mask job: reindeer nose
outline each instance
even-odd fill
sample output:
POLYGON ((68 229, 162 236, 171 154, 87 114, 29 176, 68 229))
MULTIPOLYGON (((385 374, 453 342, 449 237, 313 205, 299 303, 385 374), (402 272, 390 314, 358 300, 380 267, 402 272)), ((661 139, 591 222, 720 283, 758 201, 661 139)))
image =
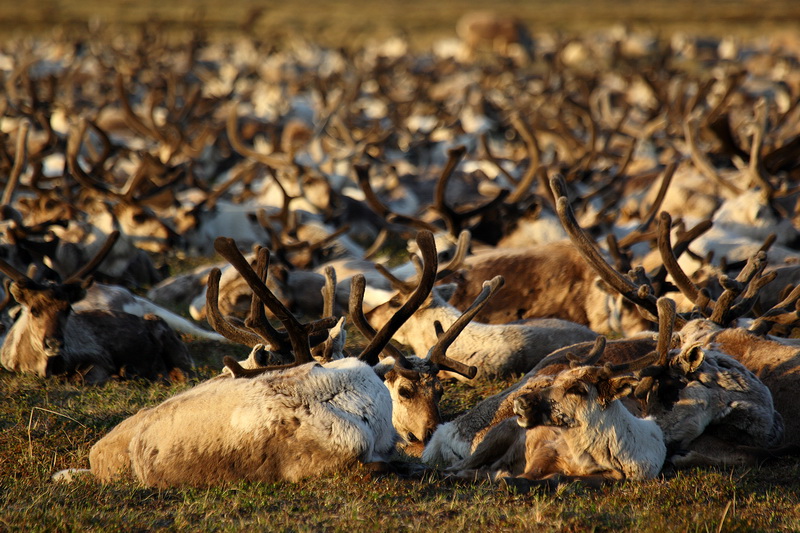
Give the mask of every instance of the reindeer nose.
POLYGON ((51 337, 45 338, 45 347, 47 351, 56 356, 63 346, 63 342, 59 339, 51 337))

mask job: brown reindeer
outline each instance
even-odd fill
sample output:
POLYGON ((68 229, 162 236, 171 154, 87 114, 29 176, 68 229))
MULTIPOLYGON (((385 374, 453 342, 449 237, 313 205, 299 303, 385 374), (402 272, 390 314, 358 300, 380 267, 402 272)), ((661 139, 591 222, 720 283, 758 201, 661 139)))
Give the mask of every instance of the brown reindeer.
POLYGON ((0 349, 0 363, 10 371, 34 373, 41 376, 59 375, 80 376, 86 383, 97 384, 115 377, 141 377, 151 379, 182 379, 194 366, 185 346, 163 320, 154 315, 136 316, 121 311, 73 310, 72 305, 84 297, 86 289, 93 281, 86 276, 99 264, 116 239, 111 237, 97 256, 82 269, 62 283, 44 284, 37 283, 5 262, 0 262, 0 269, 13 280, 9 291, 22 307, 20 316, 8 332, 0 349))

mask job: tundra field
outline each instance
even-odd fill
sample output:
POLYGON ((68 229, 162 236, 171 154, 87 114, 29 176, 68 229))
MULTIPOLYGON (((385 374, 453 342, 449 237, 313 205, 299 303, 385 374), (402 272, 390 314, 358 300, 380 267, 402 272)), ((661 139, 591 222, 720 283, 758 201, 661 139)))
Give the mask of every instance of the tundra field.
MULTIPOLYGON (((474 252, 536 242, 536 232, 509 237, 529 221, 549 220, 558 228, 538 231, 581 244, 563 228, 573 211, 621 271, 643 263, 621 289, 600 272, 599 277, 658 319, 659 338, 674 338, 661 313, 666 282, 655 273, 706 218, 714 229, 695 238, 679 267, 691 271, 691 281, 675 285, 711 282, 691 296, 669 293, 678 303, 680 325, 691 310, 711 327, 786 337, 784 348, 797 338, 800 305, 769 292, 770 268, 787 284, 799 284, 800 226, 797 206, 800 154, 800 8, 796 1, 621 2, 494 2, 491 8, 516 17, 513 33, 487 40, 456 29, 460 14, 485 7, 477 2, 367 2, 311 0, 301 3, 202 0, 191 2, 59 1, 29 3, 0 0, 0 181, 3 191, 2 259, 21 271, 45 256, 62 280, 74 274, 97 250, 74 259, 31 245, 68 240, 65 217, 118 215, 117 206, 146 204, 168 233, 120 237, 149 265, 144 274, 127 264, 121 274, 95 264, 98 279, 127 285, 136 294, 154 299, 156 282, 218 261, 213 239, 243 228, 228 220, 199 229, 199 212, 245 212, 232 206, 272 205, 269 215, 253 208, 237 241, 244 250, 269 241, 285 299, 299 316, 316 318, 323 306, 315 280, 313 298, 289 286, 292 272, 309 272, 343 251, 324 239, 347 223, 358 258, 385 231, 388 242, 375 255, 397 273, 406 265, 406 246, 421 227, 455 236, 469 228, 474 252), (714 248, 714 232, 730 231, 721 211, 754 216, 734 223, 738 248, 714 248), (312 213, 303 222, 329 232, 300 235, 301 223, 280 210, 283 205, 312 213), (672 219, 655 216, 659 206, 673 215, 675 247, 667 254, 672 219), (738 314, 757 319, 750 330, 735 327, 738 314), (345 205, 356 206, 371 214, 348 218, 345 205), (391 198, 399 184, 417 189, 391 198), (620 252, 605 238, 616 229, 620 252), (754 192, 754 202, 726 207, 754 192), (40 196, 40 214, 27 199, 40 196), (452 175, 443 170, 449 162, 460 166, 452 175), (378 218, 377 228, 358 224, 378 218), (312 194, 323 189, 326 205, 312 194)), ((495 482, 458 479, 432 468, 408 476, 380 475, 360 466, 292 482, 226 482, 207 487, 150 487, 128 476, 105 484, 83 474, 68 483, 51 481, 56 471, 89 467, 89 449, 124 419, 219 375, 226 355, 245 360, 253 342, 223 342, 181 334, 196 367, 186 380, 113 379, 96 385, 81 384, 81 377, 45 377, 0 370, 0 531, 702 531, 800 531, 800 453, 742 466, 668 467, 653 479, 625 480, 595 488, 576 482, 523 493, 495 482)), ((519 381, 522 373, 485 377, 442 381, 441 422, 450 421, 519 381)), ((563 316, 616 340, 635 335, 643 320, 621 309, 597 319, 590 314, 563 316)), ((192 295, 158 302, 206 328, 215 315, 203 296, 207 273, 192 295)), ((216 300, 224 315, 251 316, 249 289, 227 288, 224 272, 216 300)), ((800 396, 783 384, 772 392, 787 431, 800 431, 800 396)), ((351 355, 368 344, 348 315, 346 348, 351 355)), ((467 306, 495 272, 489 264, 472 294, 454 293, 467 306)), ((394 458, 421 467, 417 441, 394 458)), ((441 271, 469 284, 467 274, 455 260, 441 271)), ((761 445, 728 433, 721 414, 716 428, 733 443, 761 445)), ((11 326, 5 299, 0 305, 3 335, 11 326)), ((398 285, 367 280, 392 296, 398 285)), ((214 329, 244 328, 245 321, 229 320, 214 329)), ((506 275, 506 291, 522 292, 517 281, 506 275)), ((797 369, 797 347, 783 364, 797 369)), ((22 287, 23 275, 0 269, 22 287)), ((513 304, 514 318, 534 318, 513 304)))

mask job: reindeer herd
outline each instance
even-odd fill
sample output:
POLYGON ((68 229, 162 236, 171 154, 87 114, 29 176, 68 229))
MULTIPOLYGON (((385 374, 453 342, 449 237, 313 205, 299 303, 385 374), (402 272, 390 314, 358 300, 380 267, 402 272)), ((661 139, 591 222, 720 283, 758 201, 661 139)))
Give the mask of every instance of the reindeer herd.
MULTIPOLYGON (((397 39, 351 51, 326 49, 298 39, 277 47, 255 37, 209 42, 199 30, 175 44, 150 27, 124 40, 104 34, 24 40, 0 50, 0 175, 4 179, 0 271, 4 276, 0 361, 6 370, 96 385, 125 378, 196 382, 188 389, 121 422, 91 448, 88 473, 105 482, 131 475, 149 486, 205 486, 237 480, 292 481, 362 465, 373 473, 441 472, 435 479, 493 481, 520 490, 578 481, 594 486, 613 481, 652 478, 675 468, 752 464, 800 452, 800 342, 791 335, 800 323, 800 225, 797 212, 800 165, 800 46, 790 40, 740 44, 721 53, 721 43, 683 35, 667 41, 628 31, 603 32, 578 38, 544 33, 533 39, 519 22, 475 12, 458 24, 459 41, 443 41, 426 52, 414 52, 397 39), (516 377, 516 383, 445 422, 438 405, 450 382, 516 377), (219 375, 200 382, 184 334, 216 342, 219 375), (251 350, 243 362, 229 355, 232 343, 251 350), (173 274, 171 267, 188 259, 201 266, 173 274)), ((55 479, 70 479, 78 470, 58 472, 55 479)))

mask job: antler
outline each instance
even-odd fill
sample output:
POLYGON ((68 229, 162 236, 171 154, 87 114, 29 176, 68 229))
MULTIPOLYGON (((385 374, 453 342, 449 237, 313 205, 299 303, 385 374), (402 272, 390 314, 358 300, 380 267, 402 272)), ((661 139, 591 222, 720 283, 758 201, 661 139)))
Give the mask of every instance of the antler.
MULTIPOLYGON (((463 230, 459 235, 455 250, 452 257, 447 264, 437 268, 435 281, 441 280, 452 274, 460 268, 464 261, 468 252, 471 239, 471 233, 467 230, 463 230)), ((401 280, 392 274, 387 268, 380 264, 375 264, 375 269, 388 280, 394 289, 403 294, 409 294, 415 290, 418 282, 412 281, 405 281, 401 280)), ((419 262, 419 257, 412 254, 411 259, 417 269, 419 278, 423 269, 419 262)))
POLYGON ((664 266, 681 292, 695 304, 702 315, 721 325, 726 325, 750 311, 756 300, 758 291, 778 275, 774 272, 762 275, 766 265, 766 253, 762 250, 749 259, 746 265, 735 280, 721 275, 720 282, 725 290, 717 301, 713 301, 706 290, 698 288, 689 278, 679 265, 671 244, 671 216, 663 211, 660 216, 658 245, 664 266), (743 294, 742 298, 738 304, 732 305, 736 298, 743 294))
POLYGON ((448 150, 448 160, 437 183, 434 196, 434 207, 444 219, 449 232, 454 236, 460 232, 465 221, 486 211, 493 209, 504 201, 509 194, 508 189, 501 189, 494 198, 477 207, 460 212, 448 205, 445 199, 446 187, 457 165, 466 152, 466 148, 462 145, 448 150))
MULTIPOLYGON (((351 278, 351 290, 349 300, 349 308, 350 318, 368 342, 372 341, 377 333, 375 329, 368 322, 363 312, 363 301, 366 285, 366 281, 363 274, 357 274, 351 278)), ((398 361, 406 357, 393 345, 387 340, 386 344, 380 348, 382 352, 398 361)), ((366 350, 359 356, 362 360, 366 350)), ((376 345, 372 350, 378 350, 376 345)))
POLYGON ((291 163, 281 156, 262 154, 248 147, 244 144, 239 136, 236 122, 238 117, 237 112, 237 106, 234 102, 231 107, 227 122, 227 132, 229 141, 234 150, 242 156, 259 162, 269 167, 276 168, 288 167, 291 163))
POLYGON ((433 235, 428 231, 420 231, 417 235, 416 241, 423 258, 423 268, 416 288, 403 305, 387 322, 375 336, 359 357, 361 359, 373 365, 377 362, 377 357, 395 333, 422 304, 428 296, 436 280, 437 258, 433 235))
POLYGON ((589 353, 584 358, 580 358, 571 352, 567 352, 566 356, 570 363, 570 367, 573 368, 580 366, 592 366, 596 364, 603 354, 607 343, 607 338, 601 335, 597 337, 593 346, 589 353))
POLYGON ((652 388, 655 382, 655 376, 666 369, 669 363, 669 353, 672 343, 672 339, 677 315, 675 302, 671 299, 666 297, 660 297, 657 302, 659 323, 658 330, 658 337, 656 351, 658 358, 651 368, 644 372, 644 376, 635 389, 634 394, 637 398, 644 398, 652 388))
POLYGON ((27 142, 30 124, 27 120, 23 120, 20 124, 17 134, 16 145, 15 149, 14 162, 3 193, 0 205, 9 206, 11 205, 12 198, 22 172, 26 156, 27 142))
POLYGON ((435 324, 438 341, 429 351, 428 359, 437 365, 440 369, 453 371, 471 379, 477 374, 477 367, 464 364, 446 356, 446 351, 464 329, 486 304, 493 294, 503 286, 505 279, 501 276, 497 276, 490 280, 484 282, 481 292, 473 302, 447 330, 446 332, 442 332, 441 322, 436 321, 435 324))
MULTIPOLYGON (((293 366, 312 361, 310 346, 309 335, 321 328, 330 327, 336 322, 334 318, 325 318, 315 323, 302 325, 294 316, 275 296, 252 268, 238 249, 234 240, 226 237, 218 237, 215 241, 214 246, 218 253, 228 260, 231 264, 241 275, 253 292, 283 325, 288 334, 295 360, 293 366)), ((267 253, 263 248, 259 253, 267 253)))
MULTIPOLYGON (((556 176, 550 179, 550 184, 557 201, 557 212, 563 226, 582 257, 587 261, 604 281, 627 299, 638 306, 653 317, 657 316, 656 298, 650 291, 648 285, 637 285, 614 269, 602 256, 596 249, 594 244, 579 225, 566 197, 566 186, 562 177, 556 176)), ((686 322, 681 322, 681 326, 686 322)))
POLYGON ((377 214, 386 221, 418 228, 431 231, 441 231, 435 225, 418 218, 395 213, 379 199, 371 185, 369 175, 370 165, 363 165, 359 164, 354 166, 359 186, 364 194, 367 205, 377 214))
POLYGON ((116 230, 109 235, 101 248, 89 262, 76 272, 71 275, 64 283, 71 283, 81 281, 97 269, 103 261, 108 255, 120 236, 120 232, 116 230))
POLYGON ((770 331, 775 324, 788 325, 796 324, 800 316, 800 284, 791 290, 782 300, 755 320, 753 324, 747 329, 757 335, 764 335, 770 332, 770 331))

